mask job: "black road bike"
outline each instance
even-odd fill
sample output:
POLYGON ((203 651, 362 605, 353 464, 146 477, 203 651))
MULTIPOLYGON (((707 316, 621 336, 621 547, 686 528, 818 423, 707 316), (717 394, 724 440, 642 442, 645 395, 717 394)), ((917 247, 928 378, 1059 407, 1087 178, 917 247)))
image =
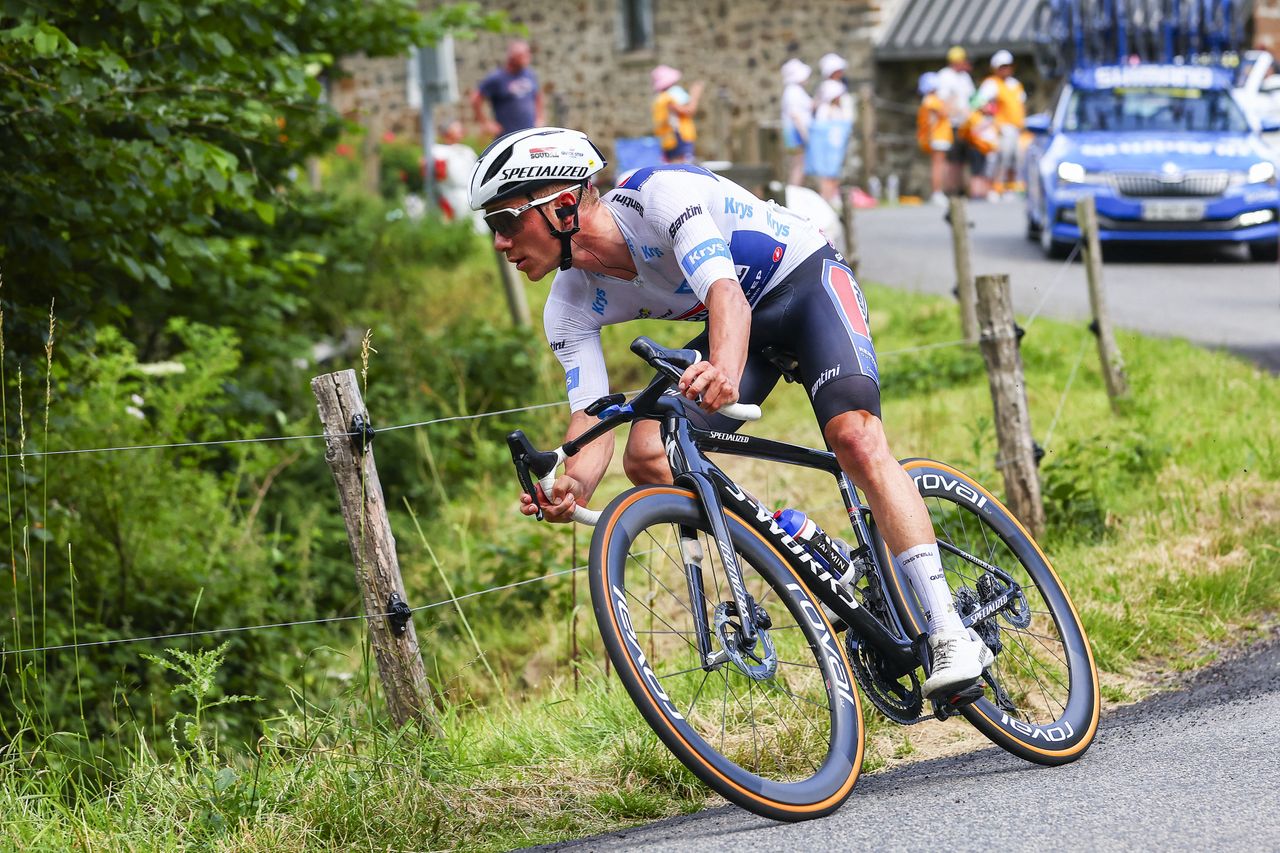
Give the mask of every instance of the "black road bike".
MULTIPOLYGON (((557 466, 589 442, 623 424, 647 418, 659 421, 675 484, 640 486, 622 493, 598 514, 579 507, 578 520, 595 524, 589 562, 591 596, 603 643, 628 693, 659 738, 695 775, 731 802, 766 817, 793 822, 829 814, 847 798, 862 766, 864 734, 859 691, 887 718, 904 725, 962 715, 996 744, 1029 761, 1053 766, 1077 759, 1092 742, 1099 718, 1099 688, 1091 651, 1075 609, 1045 555, 1011 513, 976 481, 945 463, 919 458, 902 462, 929 507, 957 611, 997 656, 975 686, 925 706, 920 677, 931 667, 922 609, 887 550, 869 510, 830 452, 698 427, 672 386, 699 353, 664 348, 641 336, 630 348, 659 372, 653 382, 630 400, 609 394, 586 409, 601 421, 555 450, 537 451, 521 430, 507 437, 524 492, 535 495, 535 478, 549 492, 557 466), (853 532, 850 577, 838 579, 777 525, 770 510, 706 458, 709 451, 823 470, 835 477, 853 532)), ((737 404, 721 411, 744 420, 759 416, 759 408, 737 404)))

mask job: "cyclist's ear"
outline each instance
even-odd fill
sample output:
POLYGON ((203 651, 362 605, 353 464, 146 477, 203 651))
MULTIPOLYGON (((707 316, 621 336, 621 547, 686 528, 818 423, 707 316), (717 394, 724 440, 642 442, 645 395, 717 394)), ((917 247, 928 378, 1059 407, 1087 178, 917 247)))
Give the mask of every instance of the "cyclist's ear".
POLYGON ((555 211, 557 218, 563 223, 571 217, 575 216, 578 211, 579 205, 577 196, 571 191, 565 191, 557 200, 558 205, 555 211))

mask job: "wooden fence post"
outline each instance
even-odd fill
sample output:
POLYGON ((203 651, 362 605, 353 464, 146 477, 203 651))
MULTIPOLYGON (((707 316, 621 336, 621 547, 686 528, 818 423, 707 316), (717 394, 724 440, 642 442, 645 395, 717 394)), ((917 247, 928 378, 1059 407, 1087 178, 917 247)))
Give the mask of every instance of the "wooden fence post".
POLYGON ((963 335, 966 341, 977 342, 979 332, 975 301, 976 303, 971 261, 966 199, 962 196, 957 195, 949 197, 949 216, 952 232, 953 246, 956 274, 956 296, 959 302, 963 335))
POLYGON ((376 196, 381 194, 381 158, 380 149, 382 130, 382 119, 381 108, 375 99, 366 103, 375 104, 363 116, 362 124, 365 132, 361 148, 361 154, 363 171, 362 180, 366 192, 376 196))
POLYGON ((860 260, 857 244, 856 231, 856 221, 851 187, 846 186, 842 188, 841 198, 842 202, 841 217, 845 241, 844 254, 845 260, 856 279, 858 277, 860 260))
POLYGON ((861 150, 864 184, 869 185, 871 177, 877 174, 878 162, 875 98, 875 91, 872 83, 863 83, 858 90, 858 126, 861 132, 861 150))
POLYGON ((502 252, 495 251, 499 274, 507 301, 513 325, 518 328, 528 328, 530 324, 530 314, 522 278, 514 265, 509 262, 502 252))
POLYGON ((1085 195, 1078 199, 1076 205, 1077 219, 1083 238, 1084 259, 1093 319, 1089 329, 1096 335, 1103 376, 1112 411, 1118 411, 1118 401, 1128 395, 1129 390, 1122 357, 1113 335, 1102 282, 1102 262, 1095 200, 1092 195, 1085 195))
POLYGON ((1044 532, 1045 518, 1037 469, 1016 326, 1014 320, 1008 275, 980 275, 976 280, 978 317, 980 328, 980 346, 986 364, 993 403, 998 444, 999 466, 1002 470, 1009 507, 1034 537, 1044 532))
POLYGON ((440 731, 430 687, 407 606, 395 546, 371 446, 364 437, 351 435, 369 422, 353 369, 314 377, 311 382, 326 440, 326 460, 332 468, 346 525, 378 669, 389 711, 397 727, 413 719, 433 735, 440 731), (403 610, 400 619, 381 615, 403 610))

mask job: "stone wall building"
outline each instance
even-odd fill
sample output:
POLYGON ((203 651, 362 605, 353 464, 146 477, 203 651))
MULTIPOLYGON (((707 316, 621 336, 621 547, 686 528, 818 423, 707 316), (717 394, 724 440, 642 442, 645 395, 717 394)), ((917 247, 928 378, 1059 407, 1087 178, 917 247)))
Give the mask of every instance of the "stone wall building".
MULTIPOLYGON (((612 159, 612 139, 650 135, 650 69, 661 63, 681 69, 685 85, 700 79, 706 84, 697 120, 700 158, 778 165, 779 66, 794 55, 815 68, 809 86, 817 84, 817 59, 834 51, 848 59, 847 79, 853 92, 871 92, 872 123, 863 113, 851 146, 846 176, 865 186, 864 153, 881 182, 897 174, 903 193, 927 194, 927 163, 914 144, 915 84, 920 73, 941 67, 947 47, 959 43, 970 50, 976 83, 987 74, 990 54, 1001 48, 1014 52, 1018 77, 1028 89, 1029 112, 1048 108, 1057 90, 1057 82, 1040 80, 1030 53, 1036 0, 820 0, 789 6, 756 0, 486 0, 485 9, 504 10, 512 22, 524 26, 533 51, 533 66, 543 84, 547 122, 586 130, 612 159), (870 153, 864 129, 874 126, 870 153)), ((380 131, 415 140, 419 133, 419 110, 410 103, 408 60, 349 57, 342 61, 347 77, 336 82, 330 94, 336 108, 349 117, 366 121, 373 116, 380 131)), ((483 33, 454 45, 461 102, 436 108, 436 123, 461 118, 468 136, 479 136, 465 93, 504 59, 507 36, 483 33)), ((1253 16, 1253 43, 1280 53, 1280 0, 1256 0, 1253 16)))
MULTIPOLYGON (((697 120, 699 157, 757 162, 761 157, 761 125, 767 132, 778 125, 781 64, 794 55, 812 66, 816 83, 818 58, 829 51, 839 53, 849 61, 848 78, 853 86, 873 80, 872 42, 902 0, 810 0, 804 4, 784 5, 762 0, 549 0, 490 0, 484 7, 505 10, 512 21, 527 27, 534 68, 543 83, 547 122, 581 128, 600 141, 651 134, 649 70, 662 63, 682 70, 684 85, 700 79, 706 84, 697 120)), ((355 57, 342 61, 349 78, 337 82, 331 94, 336 109, 354 118, 360 110, 379 110, 383 130, 412 137, 418 133, 418 112, 407 102, 408 62, 402 59, 371 60, 355 57)), ((454 46, 462 103, 437 109, 437 122, 460 117, 468 133, 476 132, 464 93, 503 60, 508 36, 484 33, 471 40, 456 40, 454 46)))

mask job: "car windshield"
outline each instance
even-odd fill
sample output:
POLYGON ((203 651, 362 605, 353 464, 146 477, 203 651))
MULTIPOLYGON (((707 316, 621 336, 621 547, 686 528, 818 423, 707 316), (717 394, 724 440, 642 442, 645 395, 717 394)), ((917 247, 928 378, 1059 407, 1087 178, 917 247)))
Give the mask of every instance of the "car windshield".
POLYGON ((1226 91, 1216 90, 1161 88, 1117 88, 1098 90, 1076 90, 1072 93, 1064 123, 1064 130, 1076 132, 1106 131, 1207 132, 1245 133, 1250 129, 1242 111, 1226 91))

